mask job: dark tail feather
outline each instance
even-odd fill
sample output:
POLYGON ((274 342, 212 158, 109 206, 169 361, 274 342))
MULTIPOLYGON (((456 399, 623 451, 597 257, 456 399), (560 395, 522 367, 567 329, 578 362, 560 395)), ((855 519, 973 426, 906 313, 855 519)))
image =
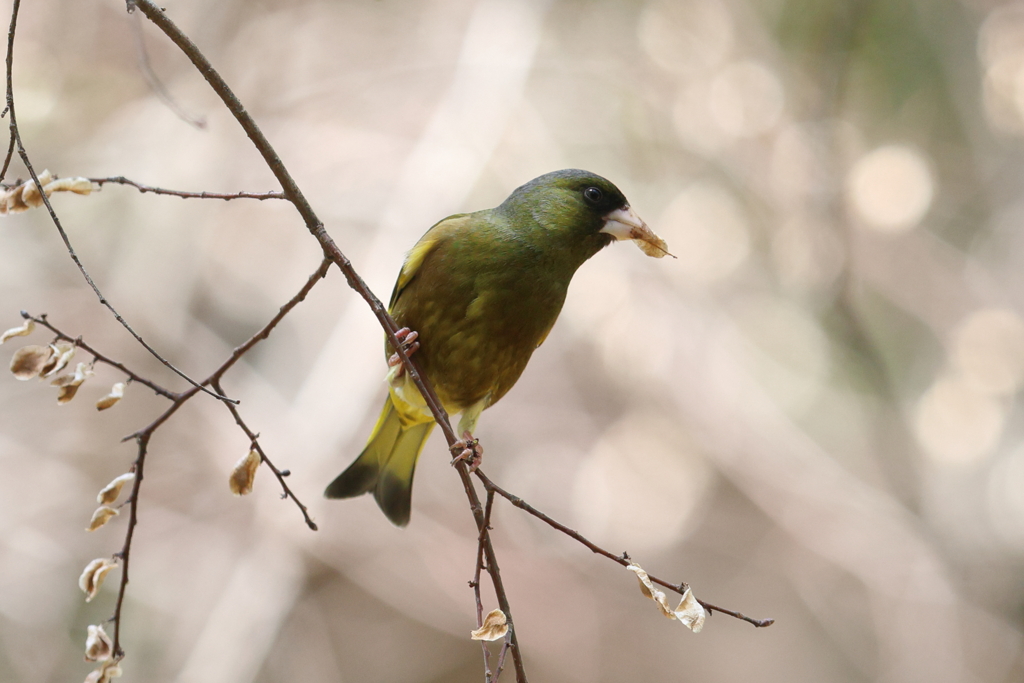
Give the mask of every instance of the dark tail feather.
POLYGON ((416 463, 419 455, 434 425, 430 422, 404 426, 389 396, 367 445, 358 458, 327 487, 324 495, 329 498, 348 498, 372 492, 379 506, 391 522, 400 527, 407 525, 410 517, 412 481, 416 463))
POLYGON ((376 486, 382 465, 390 453, 391 448, 400 436, 401 424, 389 395, 368 443, 357 459, 344 471, 331 482, 325 491, 325 497, 333 499, 355 497, 374 490, 376 486))

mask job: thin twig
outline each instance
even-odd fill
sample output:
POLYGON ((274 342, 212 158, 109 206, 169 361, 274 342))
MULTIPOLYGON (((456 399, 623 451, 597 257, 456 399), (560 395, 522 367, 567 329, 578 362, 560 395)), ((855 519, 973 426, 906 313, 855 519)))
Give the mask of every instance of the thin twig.
POLYGON ((496 554, 488 531, 483 509, 470 475, 468 464, 463 460, 458 460, 456 466, 470 502, 470 507, 477 525, 478 529, 482 536, 487 568, 500 608, 506 617, 509 629, 509 646, 512 650, 513 662, 516 671, 518 683, 526 683, 527 679, 513 619, 511 613, 511 607, 505 591, 496 554))
MULTIPOLYGON (((254 346, 260 341, 267 338, 271 332, 292 309, 305 299, 314 286, 324 278, 332 263, 328 259, 324 259, 314 273, 310 276, 302 287, 285 305, 281 306, 277 314, 261 329, 240 346, 235 348, 227 359, 207 378, 200 383, 206 385, 220 380, 226 372, 254 346)), ((193 388, 179 394, 170 407, 152 423, 144 429, 126 436, 121 441, 125 441, 135 438, 144 433, 150 433, 172 416, 182 405, 196 394, 200 390, 193 388)))
MULTIPOLYGON (((20 0, 14 0, 12 8, 12 16, 8 34, 8 41, 6 59, 6 95, 3 116, 13 109, 13 49, 16 31, 16 27, 20 6, 20 0)), ((9 125, 9 146, 0 173, 0 182, 5 178, 15 150, 16 124, 12 115, 9 125)))
MULTIPOLYGON (((283 490, 283 497, 291 498, 300 510, 308 527, 313 531, 317 531, 318 527, 309 515, 307 507, 297 497, 288 485, 285 479, 286 474, 277 468, 267 456, 258 441, 258 435, 251 430, 243 420, 237 407, 231 404, 225 404, 234 418, 236 423, 250 439, 251 447, 256 450, 262 460, 273 472, 283 490)), ((213 380, 212 385, 215 390, 222 393, 219 380, 213 380)))
POLYGON ((25 311, 21 311, 21 316, 25 319, 31 320, 37 324, 46 328, 53 332, 59 340, 71 341, 74 345, 92 355, 95 360, 115 368, 129 377, 132 382, 146 386, 159 395, 173 401, 178 398, 179 394, 168 390, 152 381, 143 377, 127 368, 124 364, 120 363, 97 351, 83 340, 81 336, 72 337, 59 329, 49 322, 46 314, 34 316, 25 311))
POLYGON ((121 659, 124 655, 120 640, 122 621, 121 616, 127 587, 129 580, 129 567, 130 555, 134 533, 138 520, 138 509, 139 493, 144 474, 144 468, 148 447, 148 443, 151 435, 147 433, 137 437, 138 450, 136 459, 130 470, 135 474, 131 493, 126 502, 129 507, 129 519, 122 550, 114 556, 120 560, 121 570, 119 588, 114 610, 110 619, 114 625, 113 647, 114 659, 121 659))
MULTIPOLYGON (((592 551, 626 567, 630 566, 630 559, 626 553, 617 555, 595 544, 574 530, 560 523, 523 500, 500 487, 487 477, 481 470, 477 469, 475 473, 483 484, 486 491, 496 493, 509 501, 513 506, 523 510, 564 534, 572 538, 592 551)), ((698 599, 699 603, 709 612, 717 611, 747 622, 757 627, 767 627, 774 623, 774 619, 755 619, 733 610, 726 609, 698 599)), ((683 583, 674 584, 648 574, 651 581, 682 595, 688 587, 683 583)))
POLYGON ((141 21, 132 21, 132 29, 138 55, 139 67, 148 83, 159 99, 165 103, 177 116, 190 125, 198 129, 205 129, 207 125, 205 118, 201 116, 194 116, 185 111, 183 107, 177 102, 163 83, 156 74, 151 65, 146 47, 142 30, 141 21))
POLYGON ((136 188, 142 193, 149 193, 187 198, 232 200, 245 198, 261 200, 274 199, 287 199, 283 192, 270 191, 261 193, 249 192, 223 193, 201 192, 192 192, 168 189, 150 186, 134 181, 122 176, 115 177, 91 178, 87 179, 101 187, 105 184, 117 184, 130 186, 136 188))
MULTIPOLYGON (((473 587, 477 614, 477 628, 481 628, 483 624, 483 606, 481 596, 481 573, 485 568, 484 559, 485 543, 490 527, 490 518, 494 497, 494 492, 488 492, 484 513, 485 528, 478 533, 478 547, 474 577, 470 585, 473 587)), ((484 661, 485 681, 490 683, 492 674, 489 665, 489 652, 486 641, 481 641, 482 652, 484 661)))
POLYGON ((316 271, 308 277, 306 282, 294 296, 280 308, 277 314, 261 329, 240 346, 235 348, 229 357, 204 383, 220 380, 227 371, 246 353, 259 342, 266 339, 272 331, 293 308, 303 301, 316 284, 324 279, 331 266, 331 261, 325 258, 318 267, 316 271))
POLYGON ((489 683, 497 683, 498 680, 503 670, 506 657, 507 654, 511 648, 511 634, 509 631, 505 637, 498 658, 497 667, 494 676, 489 683))

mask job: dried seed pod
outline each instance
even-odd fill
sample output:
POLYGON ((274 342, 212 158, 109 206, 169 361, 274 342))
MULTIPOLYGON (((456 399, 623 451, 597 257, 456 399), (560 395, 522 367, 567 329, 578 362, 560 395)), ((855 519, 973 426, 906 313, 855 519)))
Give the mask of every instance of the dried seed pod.
POLYGON ((87 195, 91 193, 93 189, 93 185, 91 181, 82 177, 71 177, 67 178, 63 178, 44 184, 44 190, 48 196, 54 192, 67 191, 82 195, 87 195))
POLYGON ((110 683, 111 679, 121 677, 122 671, 117 660, 106 660, 96 669, 87 676, 84 683, 110 683))
POLYGON ((476 640, 495 641, 504 637, 509 629, 506 616, 501 609, 496 609, 487 614, 481 627, 471 632, 471 639, 476 640))
POLYGON ((119 511, 106 505, 100 505, 94 512, 89 525, 86 529, 88 531, 94 531, 105 525, 108 521, 119 513, 119 511))
POLYGON ((85 658, 89 661, 104 661, 110 659, 112 652, 112 644, 111 640, 101 625, 89 625, 85 651, 85 658))
POLYGON ((11 338, 21 336, 27 336, 33 332, 35 328, 35 323, 32 319, 28 319, 19 327, 11 328, 0 334, 0 344, 2 344, 11 338))
POLYGON ((29 345, 18 349, 13 356, 10 365, 10 370, 18 380, 25 381, 38 376, 52 355, 52 349, 48 346, 29 345))
POLYGON ((79 586, 86 595, 86 602, 91 601, 98 592, 108 572, 118 566, 117 563, 107 558, 99 558, 92 561, 86 566, 79 579, 79 586))
POLYGON ((113 385, 110 392, 96 403, 96 407, 98 411, 102 411, 111 407, 117 403, 123 398, 126 385, 124 382, 118 382, 113 385))
POLYGON ((674 610, 669 606, 666 594, 655 586, 641 566, 635 563, 630 563, 627 568, 636 574, 640 585, 641 592, 647 597, 655 601, 663 615, 671 619, 676 619, 696 633, 702 629, 706 616, 704 609, 693 595, 691 589, 687 587, 679 604, 674 610))
POLYGON ((229 479, 229 486, 233 494, 240 496, 248 494, 252 491, 256 472, 261 462, 261 458, 259 454, 255 449, 251 449, 248 454, 239 460, 236 464, 229 479))
MULTIPOLYGON (((31 178, 0 194, 0 214, 23 212, 31 208, 43 205, 43 198, 35 182, 31 178)), ((86 178, 81 177, 65 178, 56 179, 48 169, 37 175, 43 193, 48 196, 55 192, 70 192, 83 195, 89 195, 93 190, 93 183, 86 178)))
MULTIPOLYGON (((36 207, 41 206, 43 202, 35 182, 30 178, 20 185, 21 191, 21 201, 28 207, 36 207)), ((52 174, 49 170, 45 170, 37 176, 40 185, 44 187, 54 178, 52 174)))
POLYGON ((126 483, 134 480, 135 476, 134 472, 128 472, 115 478, 100 491, 97 497, 97 502, 102 505, 108 505, 114 502, 118 497, 123 487, 126 483))
POLYGON ((39 371, 39 377, 48 378, 58 373, 66 367, 75 354, 75 345, 65 342, 58 342, 49 346, 51 350, 51 355, 47 361, 39 371))
POLYGON ((56 386, 60 388, 58 395, 58 404, 65 404, 72 400, 81 384, 89 377, 93 376, 94 373, 89 365, 85 363, 78 363, 75 373, 61 376, 51 381, 51 386, 56 386))

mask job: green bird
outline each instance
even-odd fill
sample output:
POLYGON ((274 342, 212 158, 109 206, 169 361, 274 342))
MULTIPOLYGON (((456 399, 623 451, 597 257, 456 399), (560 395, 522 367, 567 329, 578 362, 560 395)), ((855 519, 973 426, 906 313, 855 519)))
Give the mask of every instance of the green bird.
MULTIPOLYGON (((584 262, 614 240, 631 239, 650 256, 666 256, 666 246, 633 211, 622 192, 608 180, 589 172, 571 169, 545 174, 519 187, 497 208, 446 217, 428 230, 407 255, 390 299, 389 311, 401 329, 400 341, 415 357, 449 414, 460 413, 459 431, 477 459, 480 453, 472 435, 481 412, 501 399, 519 379, 535 349, 543 343, 560 313, 572 275, 584 262)), ((388 341, 384 350, 392 368, 388 375, 389 393, 367 444, 360 456, 325 489, 327 498, 348 498, 371 492, 390 522, 401 527, 409 522, 413 476, 417 460, 436 422, 415 385, 408 377, 388 341)))

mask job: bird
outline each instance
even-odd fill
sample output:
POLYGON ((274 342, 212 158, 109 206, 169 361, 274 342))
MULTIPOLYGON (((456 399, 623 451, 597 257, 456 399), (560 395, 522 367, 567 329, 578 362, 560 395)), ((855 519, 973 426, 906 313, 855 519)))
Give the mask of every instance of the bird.
MULTIPOLYGON (((458 430, 474 469, 483 453, 473 436, 481 412, 501 399, 515 385, 535 350, 545 341, 562 308, 572 276, 584 262, 615 240, 632 240, 650 257, 668 256, 667 246, 636 214, 622 192, 610 181, 586 170, 566 169, 544 174, 517 188, 496 208, 449 216, 432 226, 407 254, 390 299, 388 310, 400 329, 397 339, 416 359, 448 414, 461 413, 458 430)), ((326 487, 325 496, 334 500, 370 493, 392 524, 404 528, 410 519, 413 476, 419 455, 436 421, 389 341, 385 341, 388 395, 367 444, 355 461, 326 487)))

